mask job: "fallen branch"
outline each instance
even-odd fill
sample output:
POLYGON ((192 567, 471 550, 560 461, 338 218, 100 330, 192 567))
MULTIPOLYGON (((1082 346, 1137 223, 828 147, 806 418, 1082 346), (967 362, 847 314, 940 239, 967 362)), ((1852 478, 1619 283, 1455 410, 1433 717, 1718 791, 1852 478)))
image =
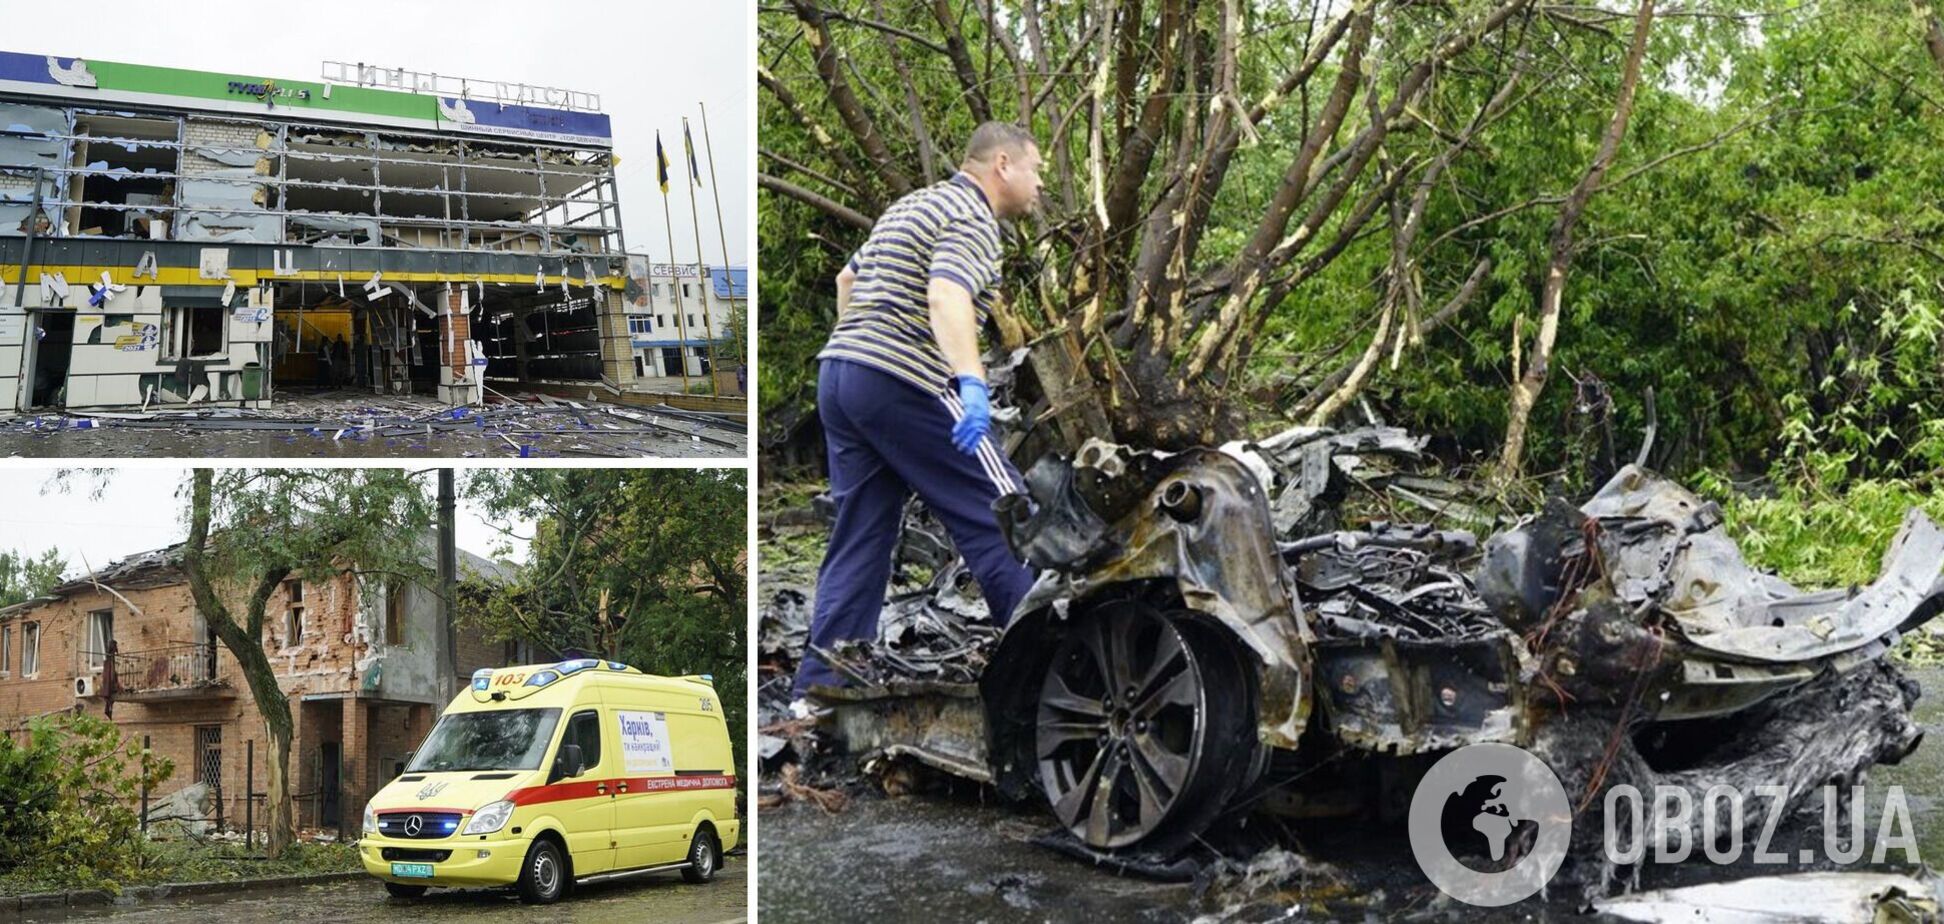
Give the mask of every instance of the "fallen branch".
POLYGON ((758 187, 775 192, 816 208, 826 214, 861 230, 868 232, 873 226, 872 220, 863 214, 818 193, 768 174, 758 173, 758 187))

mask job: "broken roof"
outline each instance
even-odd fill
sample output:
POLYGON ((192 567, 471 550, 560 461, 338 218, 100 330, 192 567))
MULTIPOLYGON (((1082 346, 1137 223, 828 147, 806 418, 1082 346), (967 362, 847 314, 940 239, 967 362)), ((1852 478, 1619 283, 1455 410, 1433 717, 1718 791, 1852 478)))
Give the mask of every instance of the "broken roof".
MULTIPOLYGON (((43 595, 0 609, 0 620, 60 599, 76 592, 90 589, 99 583, 126 590, 165 586, 181 582, 183 578, 179 557, 183 543, 175 543, 162 548, 136 553, 114 561, 103 567, 62 582, 43 595)), ((458 579, 463 580, 473 577, 499 582, 510 580, 517 566, 483 557, 463 549, 458 549, 458 579)))

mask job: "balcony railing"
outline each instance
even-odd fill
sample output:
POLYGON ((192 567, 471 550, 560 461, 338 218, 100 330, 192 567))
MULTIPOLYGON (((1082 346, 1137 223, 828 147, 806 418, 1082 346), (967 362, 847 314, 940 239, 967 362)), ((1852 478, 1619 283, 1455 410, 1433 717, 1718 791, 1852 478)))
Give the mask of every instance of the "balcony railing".
POLYGON ((229 679, 219 675, 216 645, 186 643, 140 651, 113 654, 119 698, 161 697, 228 690, 229 679))

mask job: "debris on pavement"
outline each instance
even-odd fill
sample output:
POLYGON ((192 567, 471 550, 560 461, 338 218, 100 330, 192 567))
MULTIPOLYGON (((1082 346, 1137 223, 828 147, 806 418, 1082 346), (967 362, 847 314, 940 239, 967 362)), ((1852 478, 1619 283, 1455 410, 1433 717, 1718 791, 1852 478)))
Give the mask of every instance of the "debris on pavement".
POLYGON ((1758 877, 1636 893, 1594 900, 1594 910, 1626 921, 1657 922, 1707 921, 1728 924, 1807 924, 1811 922, 1939 922, 1940 906, 1936 877, 1917 878, 1899 873, 1861 872, 1815 872, 1758 877))
POLYGON ((665 405, 641 406, 595 400, 566 400, 535 392, 509 396, 492 393, 482 406, 451 406, 429 397, 385 396, 350 390, 282 394, 269 410, 213 406, 190 409, 25 414, 0 421, 0 455, 65 456, 130 455, 390 456, 536 457, 739 456, 747 443, 747 425, 740 416, 688 410, 665 405))

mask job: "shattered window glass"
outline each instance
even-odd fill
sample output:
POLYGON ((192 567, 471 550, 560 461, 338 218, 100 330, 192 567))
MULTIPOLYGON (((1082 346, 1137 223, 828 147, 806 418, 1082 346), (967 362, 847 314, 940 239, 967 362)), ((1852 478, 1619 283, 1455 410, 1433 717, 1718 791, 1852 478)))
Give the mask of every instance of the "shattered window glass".
POLYGON ((278 173, 274 137, 260 126, 193 119, 186 124, 178 194, 183 211, 174 238, 191 241, 280 243, 283 227, 275 211, 278 204, 271 182, 278 173))
MULTIPOLYGON (((65 109, 0 102, 0 234, 25 234, 35 195, 33 172, 37 167, 53 171, 62 167, 67 142, 63 137, 70 131, 69 115, 65 109)), ((65 180, 59 173, 50 173, 42 179, 39 197, 43 202, 58 201, 65 192, 65 180)), ((47 209, 49 220, 56 210, 47 209)), ((44 233, 51 229, 44 225, 40 230, 44 233)))

